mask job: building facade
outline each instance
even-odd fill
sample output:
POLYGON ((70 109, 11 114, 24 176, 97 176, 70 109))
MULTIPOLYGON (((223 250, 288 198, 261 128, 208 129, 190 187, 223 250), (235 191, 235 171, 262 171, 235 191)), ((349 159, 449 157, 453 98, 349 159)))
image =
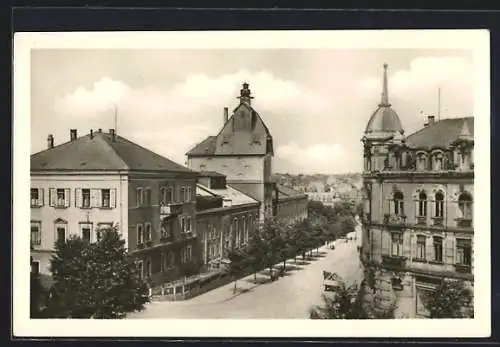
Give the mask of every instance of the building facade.
POLYGON ((362 141, 364 145, 364 167, 363 176, 364 206, 362 256, 381 265, 383 271, 381 276, 391 281, 397 289, 398 305, 397 316, 411 318, 428 316, 422 301, 423 294, 436 288, 442 278, 463 279, 468 285, 473 286, 474 259, 473 255, 474 243, 473 202, 474 198, 474 121, 473 117, 436 120, 431 115, 423 128, 412 134, 405 136, 400 120, 388 100, 387 65, 384 65, 383 90, 381 103, 369 119, 362 141))
POLYGON ((260 203, 227 184, 225 176, 214 172, 205 172, 200 174, 198 181, 197 194, 197 229, 201 246, 201 262, 205 271, 221 269, 228 263, 227 256, 229 251, 235 248, 246 246, 252 234, 256 229, 259 219, 260 203))
MULTIPOLYGON (((278 210, 277 206, 288 206, 294 203, 302 206, 307 199, 306 195, 297 193, 284 195, 278 191, 283 188, 275 182, 272 176, 272 162, 274 154, 273 145, 273 139, 269 130, 260 116, 251 105, 252 96, 248 84, 244 83, 238 98, 240 102, 229 118, 228 108, 224 108, 223 127, 216 136, 210 136, 198 144, 187 153, 188 166, 192 169, 201 172, 206 171, 217 172, 226 176, 228 184, 232 187, 260 202, 259 219, 261 223, 266 218, 274 216, 278 210)), ((296 209, 282 207, 281 215, 290 209, 291 217, 296 209)))
POLYGON ((95 242, 105 230, 116 224, 129 252, 137 257, 140 274, 153 282, 159 282, 195 270, 200 262, 197 258, 195 194, 197 173, 139 146, 116 134, 113 128, 107 134, 100 130, 77 138, 76 130, 71 129, 69 142, 54 146, 54 138, 49 134, 47 150, 31 155, 31 236, 33 269, 43 274, 50 274, 50 263, 56 239, 67 239, 73 234, 89 242, 95 242))

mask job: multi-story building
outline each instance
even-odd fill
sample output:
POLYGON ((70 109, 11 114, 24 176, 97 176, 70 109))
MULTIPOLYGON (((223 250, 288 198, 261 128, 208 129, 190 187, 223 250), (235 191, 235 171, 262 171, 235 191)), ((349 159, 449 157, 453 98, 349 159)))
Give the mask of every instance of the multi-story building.
MULTIPOLYGON (((230 118, 228 108, 224 108, 223 127, 216 136, 210 136, 197 145, 187 153, 188 166, 194 170, 201 171, 212 171, 220 173, 227 177, 227 184, 260 202, 260 211, 259 215, 260 221, 272 216, 277 210, 275 206, 282 204, 280 200, 286 199, 288 204, 293 202, 303 207, 307 202, 307 196, 298 193, 292 198, 290 194, 283 195, 279 194, 279 188, 272 178, 273 139, 269 130, 260 116, 251 105, 252 96, 248 84, 244 83, 239 96, 240 103, 233 111, 230 118)), ((282 209, 283 213, 289 209, 282 209)))
POLYGON ((254 231, 259 220, 259 214, 260 202, 241 192, 227 184, 225 176, 215 172, 201 172, 198 180, 197 191, 197 231, 201 246, 201 262, 206 270, 218 269, 226 263, 228 251, 236 247, 241 247, 247 245, 250 237, 254 231))
POLYGON ((380 264, 383 270, 381 276, 391 280, 398 291, 398 314, 407 317, 425 317, 427 313, 422 302, 422 294, 426 291, 433 290, 442 278, 458 278, 473 286, 473 250, 474 241, 473 212, 474 188, 474 121, 473 117, 436 120, 431 115, 423 128, 406 137, 399 117, 388 101, 387 65, 384 65, 383 90, 381 103, 369 119, 363 138, 364 148, 364 171, 363 175, 365 214, 363 222, 363 236, 362 253, 364 257, 380 264))
POLYGON ((47 149, 31 156, 31 230, 32 256, 36 270, 46 274, 50 274, 50 261, 56 239, 66 239, 74 234, 91 243, 98 240, 102 232, 113 225, 117 225, 128 251, 136 256, 143 276, 157 282, 183 275, 186 272, 193 271, 198 267, 195 216, 196 185, 197 173, 148 150, 116 134, 112 128, 108 134, 97 130, 78 138, 76 130, 72 129, 69 142, 54 146, 54 137, 49 135, 47 149))
POLYGON ((309 199, 309 200, 322 202, 323 205, 333 207, 340 199, 337 193, 333 192, 313 192, 309 193, 306 193, 309 199))

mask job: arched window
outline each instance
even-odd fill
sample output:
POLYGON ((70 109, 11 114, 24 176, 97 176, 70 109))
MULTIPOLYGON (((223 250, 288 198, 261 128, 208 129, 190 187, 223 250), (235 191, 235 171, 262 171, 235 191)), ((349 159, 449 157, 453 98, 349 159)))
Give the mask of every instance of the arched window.
POLYGON ((418 215, 419 217, 423 217, 427 216, 427 196, 425 192, 421 192, 419 195, 418 208, 418 215))
POLYGON ((398 191, 394 193, 394 214, 399 215, 403 215, 404 213, 404 197, 402 192, 398 191))
POLYGON ((471 195, 468 193, 462 193, 459 197, 459 209, 461 214, 461 218, 466 219, 472 219, 472 203, 473 203, 471 195))
POLYGON ((437 171, 441 171, 443 168, 443 159, 442 154, 438 154, 434 156, 434 170, 437 171))
POLYGON ((444 208, 444 197, 443 193, 439 191, 435 195, 435 217, 442 218, 443 218, 444 212, 443 214, 444 208))
POLYGON ((422 153, 418 155, 417 160, 416 166, 417 170, 422 171, 426 170, 427 164, 427 160, 426 155, 422 153))

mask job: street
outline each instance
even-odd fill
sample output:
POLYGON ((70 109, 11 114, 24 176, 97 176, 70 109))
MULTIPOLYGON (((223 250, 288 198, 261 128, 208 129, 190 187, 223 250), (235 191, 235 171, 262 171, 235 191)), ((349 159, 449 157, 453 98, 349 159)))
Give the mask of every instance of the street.
MULTIPOLYGON (((324 247, 320 248, 317 256, 315 249, 312 254, 316 257, 304 263, 299 256, 296 265, 292 259, 287 262, 287 274, 276 281, 255 285, 253 275, 238 280, 237 286, 240 290, 238 294, 233 294, 234 282, 228 284, 209 292, 185 301, 169 302, 153 302, 147 305, 144 311, 131 314, 126 318, 201 318, 205 319, 218 318, 254 318, 265 319, 274 318, 285 319, 294 318, 303 319, 308 318, 309 309, 312 305, 321 303, 321 295, 323 291, 323 270, 337 273, 349 284, 355 281, 359 283, 363 276, 356 248, 356 241, 352 240, 347 243, 339 239, 336 243, 335 251, 324 247)), ((269 276, 258 274, 258 280, 263 281, 269 276)), ((355 232, 348 235, 354 237, 355 232)))

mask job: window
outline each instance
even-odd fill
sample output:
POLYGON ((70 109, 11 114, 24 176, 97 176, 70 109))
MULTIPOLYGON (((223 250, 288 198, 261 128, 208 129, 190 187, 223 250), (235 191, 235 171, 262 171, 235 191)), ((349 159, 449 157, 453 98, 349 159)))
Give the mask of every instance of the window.
POLYGON ((436 156, 434 160, 434 170, 438 171, 442 170, 443 166, 443 158, 440 156, 436 156))
POLYGON ((65 206, 65 190, 63 189, 57 189, 57 206, 65 206))
POLYGON ((433 245, 434 257, 434 261, 438 262, 442 262, 443 260, 443 241, 442 237, 433 236, 433 245))
POLYGON ((167 205, 171 204, 173 201, 173 189, 170 187, 163 187, 161 190, 161 200, 162 204, 167 205))
POLYGON ((189 186, 187 187, 187 191, 186 195, 187 194, 186 198, 186 202, 190 202, 191 200, 192 192, 191 190, 191 186, 189 186))
MULTIPOLYGON (((110 208, 111 206, 111 204, 110 199, 111 201, 110 193, 110 189, 102 189, 101 192, 101 207, 106 208, 110 208)), ((83 192, 82 193, 83 195, 83 192)))
POLYGON ((419 195, 418 209, 418 213, 420 217, 424 217, 427 216, 427 196, 425 192, 421 192, 419 195))
POLYGON ((141 206, 143 203, 143 189, 141 188, 137 188, 136 193, 136 204, 137 206, 141 206))
POLYGON ((173 263, 173 253, 167 252, 165 252, 161 254, 161 271, 164 272, 171 268, 173 263))
POLYGON ((187 216, 186 218, 185 216, 185 228, 186 226, 185 232, 191 232, 191 217, 187 216))
POLYGON ((461 213, 461 218, 466 219, 472 219, 472 197, 467 193, 462 193, 459 198, 459 209, 461 213))
POLYGON ((90 208, 91 206, 91 200, 90 193, 90 189, 82 189, 82 208, 90 208))
POLYGON ((180 228, 182 232, 185 232, 185 227, 186 229, 185 223, 186 225, 185 218, 186 217, 181 216, 180 219, 180 228))
POLYGON ((31 200, 31 207, 39 207, 43 206, 43 189, 31 188, 30 194, 31 200))
POLYGON ((40 245, 41 243, 41 222, 31 222, 31 241, 32 245, 40 245))
POLYGON ((151 277, 152 271, 152 263, 150 259, 149 258, 146 262, 145 271, 146 269, 146 274, 145 274, 147 278, 151 277))
POLYGON ((137 264, 137 268, 139 276, 139 280, 140 278, 142 281, 144 274, 144 266, 143 261, 138 261, 137 264))
POLYGON ((38 261, 31 261, 31 271, 34 275, 38 275, 40 271, 40 262, 38 261))
POLYGON ((145 241, 148 242, 146 241, 151 241, 152 237, 151 232, 151 223, 145 223, 145 241))
POLYGON ((185 248, 183 248, 182 253, 182 261, 183 263, 187 263, 187 262, 191 261, 192 253, 192 246, 188 246, 185 248))
POLYGON ((391 255, 396 256, 402 256, 403 246, 403 235, 400 233, 392 233, 392 246, 391 255))
POLYGON ((457 239, 457 264, 469 266, 471 265, 471 252, 472 248, 470 239, 457 239))
POLYGON ((435 217, 442 218, 443 218, 444 202, 444 196, 442 192, 437 192, 435 195, 435 217))
POLYGON ((163 223, 161 226, 161 238, 166 239, 170 237, 171 235, 171 227, 170 223, 163 223))
POLYGON ((145 190, 144 188, 144 204, 147 206, 151 206, 151 190, 150 188, 146 188, 145 190))
POLYGON ((397 215, 403 215, 404 213, 404 198, 402 193, 398 191, 394 193, 394 213, 397 215))
POLYGON ((89 227, 86 227, 82 228, 82 240, 85 242, 90 243, 91 239, 91 229, 89 227))
POLYGON ((186 191, 185 187, 181 187, 180 190, 180 196, 181 202, 186 202, 186 191))
POLYGON ((426 159, 425 155, 419 155, 417 159, 417 170, 422 171, 426 170, 426 159))
POLYGON ((99 241, 101 240, 103 233, 104 233, 112 229, 113 223, 109 223, 99 223, 98 224, 96 232, 96 240, 99 241))
POLYGON ((138 239, 137 239, 138 244, 143 244, 145 242, 143 226, 142 224, 139 224, 136 226, 137 230, 137 235, 138 239))
POLYGON ((426 258, 425 256, 426 250, 426 237, 422 235, 418 235, 417 238, 416 258, 422 260, 426 258))
POLYGON ((61 242, 66 240, 66 228, 63 226, 59 226, 56 228, 57 238, 57 242, 61 242))

